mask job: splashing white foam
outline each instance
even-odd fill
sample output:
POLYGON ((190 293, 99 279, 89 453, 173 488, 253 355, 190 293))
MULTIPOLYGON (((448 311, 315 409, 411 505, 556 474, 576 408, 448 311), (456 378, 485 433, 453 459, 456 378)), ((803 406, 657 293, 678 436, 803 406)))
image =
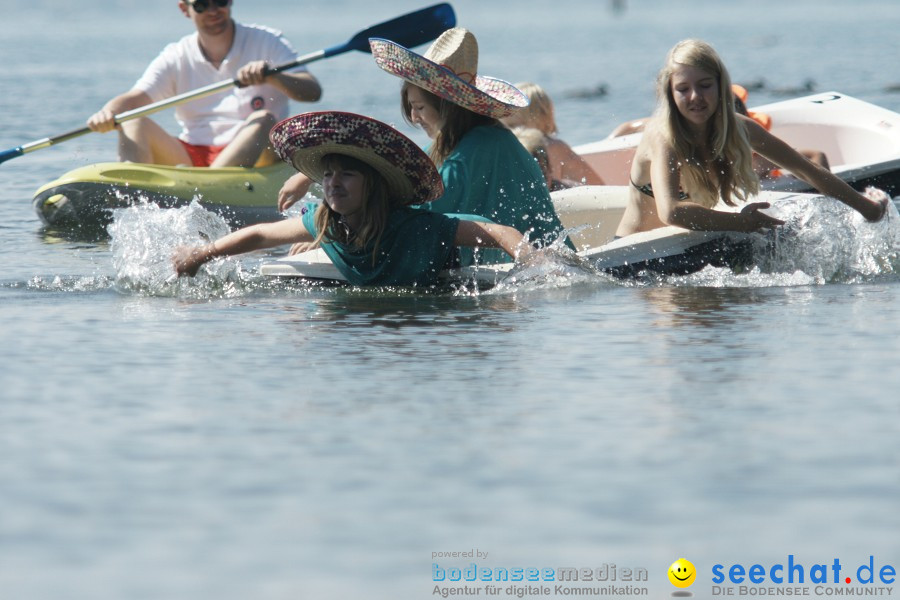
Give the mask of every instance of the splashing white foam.
POLYGON ((887 216, 877 223, 869 223, 861 215, 833 199, 815 195, 797 194, 774 203, 767 213, 785 221, 785 225, 770 234, 753 236, 753 267, 747 271, 735 272, 728 268, 708 267, 688 275, 661 276, 649 273, 636 279, 615 279, 604 274, 559 243, 533 254, 528 261, 517 265, 501 283, 493 289, 495 293, 506 293, 523 288, 564 287, 585 282, 616 282, 625 286, 639 285, 714 287, 757 287, 819 285, 830 283, 859 283, 900 272, 900 215, 893 203, 889 205, 887 216))
MULTIPOLYGON (((735 273, 729 269, 709 267, 687 276, 651 277, 645 280, 618 280, 598 270, 558 240, 548 247, 531 254, 528 259, 518 264, 489 293, 500 294, 529 289, 564 288, 580 284, 671 285, 677 286, 742 287, 788 286, 862 282, 900 271, 900 215, 894 205, 890 204, 888 216, 878 223, 868 223, 860 215, 832 199, 808 195, 798 195, 775 204, 767 212, 785 221, 786 225, 770 235, 759 235, 754 242, 755 266, 747 272, 735 273)), ((239 260, 232 258, 218 259, 206 264, 194 278, 176 278, 170 256, 177 246, 203 244, 230 232, 224 220, 193 202, 190 206, 174 209, 162 209, 152 204, 142 204, 114 211, 114 222, 109 226, 116 289, 130 293, 166 296, 206 297, 238 294, 252 287, 258 277, 243 271, 239 260)))
POLYGON ((551 245, 532 252, 523 260, 517 263, 507 276, 491 289, 488 293, 501 294, 526 289, 539 289, 568 287, 581 283, 608 281, 610 278, 593 267, 589 261, 579 256, 565 245, 560 239, 551 245))
POLYGON ((900 216, 892 202, 888 207, 888 213, 879 223, 869 223, 859 214, 833 199, 820 196, 801 196, 792 200, 776 204, 769 213, 786 222, 772 237, 758 243, 755 249, 756 263, 763 273, 791 273, 799 271, 811 277, 818 283, 852 283, 866 281, 878 276, 892 274, 900 264, 900 216))
POLYGON ((833 283, 859 283, 897 273, 900 268, 900 214, 891 202, 886 217, 877 223, 869 223, 858 213, 830 198, 803 194, 778 202, 765 212, 785 221, 785 225, 769 234, 754 236, 754 268, 742 273, 736 273, 726 268, 709 267, 689 275, 660 278, 659 283, 666 285, 717 287, 756 287, 818 285, 833 283))
POLYGON ((154 204, 146 203, 115 210, 113 222, 107 227, 111 237, 112 262, 116 273, 116 287, 121 291, 154 295, 190 295, 190 289, 198 290, 200 295, 205 295, 203 288, 220 288, 240 275, 240 265, 238 261, 219 259, 208 263, 196 278, 177 278, 170 257, 177 246, 205 244, 226 234, 230 231, 223 218, 204 209, 195 201, 186 207, 161 209, 154 204))

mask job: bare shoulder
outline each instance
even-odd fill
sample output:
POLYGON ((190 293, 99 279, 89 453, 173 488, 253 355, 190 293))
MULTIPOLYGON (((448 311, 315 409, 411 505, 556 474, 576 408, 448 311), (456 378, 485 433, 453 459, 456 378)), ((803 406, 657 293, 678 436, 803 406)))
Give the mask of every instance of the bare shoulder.
POLYGON ((737 123, 739 127, 743 127, 746 132, 751 145, 762 143, 767 139, 772 137, 766 129, 756 121, 742 114, 736 114, 737 123))
POLYGON ((545 137, 546 141, 546 145, 548 149, 552 148, 557 149, 570 149, 569 144, 562 140, 557 137, 549 135, 545 137))
POLYGON ((574 150, 564 141, 558 138, 550 136, 545 136, 545 148, 552 160, 554 157, 563 160, 575 154, 574 150))
POLYGON ((635 153, 634 162, 648 163, 655 158, 659 158, 667 156, 672 153, 673 149, 670 141, 657 124, 652 120, 648 122, 643 135, 635 153))

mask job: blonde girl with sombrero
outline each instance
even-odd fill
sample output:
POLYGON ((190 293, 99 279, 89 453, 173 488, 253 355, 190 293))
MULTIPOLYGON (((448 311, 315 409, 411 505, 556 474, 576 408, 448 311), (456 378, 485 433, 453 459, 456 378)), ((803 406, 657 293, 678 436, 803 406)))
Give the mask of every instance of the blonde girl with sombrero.
MULTIPOLYGON (((478 44, 473 34, 462 28, 453 28, 443 33, 423 56, 388 40, 371 38, 370 43, 373 57, 380 68, 404 80, 401 92, 402 112, 408 122, 422 128, 433 141, 428 151, 437 166, 444 184, 444 194, 426 206, 436 212, 476 214, 529 233, 531 242, 548 245, 560 236, 562 227, 552 203, 542 171, 535 160, 499 120, 527 106, 528 98, 511 84, 498 79, 478 75, 478 44)), ((485 252, 480 260, 490 262, 505 260, 498 252, 485 252)), ((464 265, 472 261, 471 256, 463 256, 464 265)))
POLYGON ((323 185, 325 200, 316 210, 308 210, 301 217, 247 227, 203 246, 178 248, 172 258, 176 273, 194 275, 201 265, 214 258, 294 243, 313 242, 319 244, 346 279, 353 285, 430 285, 435 283, 441 270, 455 266, 455 247, 462 246, 501 248, 511 257, 531 251, 523 235, 511 227, 456 218, 409 206, 434 200, 443 193, 443 184, 432 161, 415 143, 384 123, 357 114, 330 111, 303 114, 281 122, 271 131, 270 138, 278 155, 311 179, 323 185))
POLYGON ((890 200, 884 192, 874 190, 862 195, 830 172, 815 165, 749 117, 736 114, 729 74, 715 50, 703 41, 692 39, 677 43, 670 51, 657 80, 657 110, 648 123, 634 156, 630 173, 632 188, 625 212, 617 230, 620 237, 669 225, 698 230, 754 232, 778 226, 783 222, 760 211, 769 204, 757 202, 745 203, 740 212, 715 210, 718 200, 732 206, 744 203, 759 191, 759 180, 753 169, 751 154, 755 152, 810 184, 821 193, 835 198, 857 211, 869 221, 877 221, 888 214, 890 200))

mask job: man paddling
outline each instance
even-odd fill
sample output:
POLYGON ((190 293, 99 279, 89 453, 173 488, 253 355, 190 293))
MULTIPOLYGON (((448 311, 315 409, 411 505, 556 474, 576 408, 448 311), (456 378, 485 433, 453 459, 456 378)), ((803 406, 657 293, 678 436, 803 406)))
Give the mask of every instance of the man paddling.
POLYGON ((267 68, 294 60, 297 54, 280 32, 265 27, 244 25, 231 19, 231 0, 179 0, 179 7, 185 17, 193 21, 197 31, 167 46, 150 65, 131 90, 113 98, 87 120, 88 128, 100 132, 119 130, 119 160, 168 165, 187 164, 197 166, 262 166, 274 163, 277 158, 269 145, 268 133, 275 124, 289 115, 289 100, 315 102, 321 97, 321 87, 314 76, 302 68, 289 73, 267 74, 267 68), (182 129, 176 139, 146 116, 116 125, 114 115, 211 84, 237 78, 241 87, 181 104, 175 110, 175 117, 182 129))

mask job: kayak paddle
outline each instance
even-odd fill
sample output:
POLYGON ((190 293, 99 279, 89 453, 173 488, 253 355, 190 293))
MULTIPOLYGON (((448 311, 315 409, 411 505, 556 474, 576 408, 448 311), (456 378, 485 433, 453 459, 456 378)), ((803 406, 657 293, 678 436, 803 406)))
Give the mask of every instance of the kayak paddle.
MULTIPOLYGON (((355 50, 370 52, 369 37, 385 38, 407 47, 413 47, 435 39, 446 30, 453 27, 456 21, 454 11, 450 3, 441 3, 403 15, 368 28, 357 33, 347 42, 298 57, 296 60, 269 69, 269 73, 275 74, 319 60, 355 50)), ((115 118, 117 124, 158 112, 166 108, 211 95, 239 84, 236 78, 216 83, 118 114, 115 118)), ((0 152, 0 163, 33 151, 64 142, 91 132, 91 128, 83 127, 52 137, 44 138, 4 151, 0 152)))

